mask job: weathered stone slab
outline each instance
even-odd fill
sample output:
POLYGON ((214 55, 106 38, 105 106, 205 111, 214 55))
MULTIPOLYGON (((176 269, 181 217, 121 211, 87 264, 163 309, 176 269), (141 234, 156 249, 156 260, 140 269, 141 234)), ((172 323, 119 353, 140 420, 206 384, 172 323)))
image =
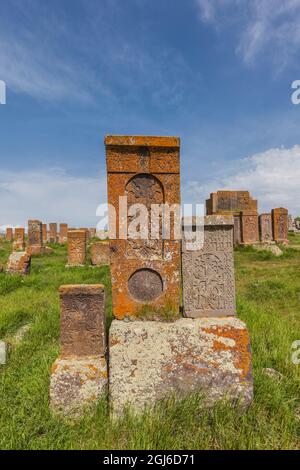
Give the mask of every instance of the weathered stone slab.
POLYGON ((94 406, 107 391, 108 376, 106 358, 99 356, 97 357, 73 358, 58 358, 53 365, 51 370, 50 393, 50 401, 52 409, 56 413, 69 418, 76 418, 81 416, 87 407, 94 406))
POLYGON ((58 239, 57 228, 57 223, 50 223, 49 226, 49 242, 52 243, 57 243, 58 239))
POLYGON ((43 247, 43 243, 42 224, 40 221, 36 220, 29 220, 28 223, 28 246, 27 251, 31 254, 40 254, 44 252, 43 247))
POLYGON ((8 260, 7 267, 7 273, 12 274, 17 274, 26 275, 30 273, 31 261, 31 257, 29 253, 27 252, 13 252, 10 256, 8 260))
POLYGON ((14 241, 13 240, 13 229, 11 227, 7 227, 6 230, 6 240, 10 242, 14 241))
POLYGON ((233 216, 206 216, 204 219, 204 244, 196 249, 189 249, 187 232, 194 232, 197 227, 186 226, 183 235, 182 271, 183 279, 183 288, 184 310, 185 316, 194 318, 201 317, 215 317, 232 316, 236 315, 235 294, 234 261, 233 254, 233 216))
POLYGON ((64 223, 61 223, 60 226, 59 238, 59 242, 60 244, 64 244, 67 243, 68 231, 68 224, 64 223))
POLYGON ((105 323, 105 293, 104 286, 100 284, 98 285, 71 285, 61 286, 59 290, 61 305, 61 356, 97 356, 106 354, 105 323))
POLYGON ((68 266, 84 266, 86 262, 86 230, 68 230, 68 266))
POLYGON ((13 250, 16 251, 25 251, 25 229, 23 228, 15 228, 14 239, 13 246, 13 250))
POLYGON ((234 245, 240 245, 242 242, 241 223, 241 216, 240 214, 238 215, 234 215, 234 245))
POLYGON ((146 406, 153 406, 157 400, 167 398, 174 394, 181 397, 193 392, 202 392, 205 397, 204 403, 211 406, 220 399, 239 400, 241 406, 248 406, 252 400, 253 382, 251 371, 251 357, 249 337, 245 324, 235 317, 210 319, 181 319, 173 323, 132 321, 128 322, 113 320, 110 331, 110 370, 109 379, 110 399, 114 415, 120 415, 126 405, 130 405, 135 411, 140 412, 146 406))
POLYGON ((222 190, 215 193, 211 193, 210 198, 206 202, 207 215, 222 214, 238 214, 244 210, 248 210, 257 212, 257 200, 253 199, 248 191, 240 191, 222 190))
POLYGON ((288 210, 284 208, 277 208, 272 210, 273 233, 273 237, 276 242, 278 243, 282 243, 287 244, 288 242, 288 210))
POLYGON ((106 392, 108 379, 106 356, 105 305, 105 293, 103 285, 71 285, 59 287, 61 306, 61 355, 52 366, 50 388, 50 401, 52 409, 63 416, 74 417, 83 413, 86 407, 97 403, 100 397, 106 392))
POLYGON ((96 237, 96 228, 89 228, 89 238, 91 239, 96 237))
POLYGON ((241 211, 241 225, 242 239, 242 243, 246 245, 251 245, 259 242, 259 233, 258 216, 257 212, 253 211, 241 211))
MULTIPOLYGON (((180 204, 180 167, 179 163, 180 145, 179 139, 174 137, 119 136, 107 136, 105 140, 106 149, 108 188, 108 200, 110 207, 114 207, 116 212, 117 234, 110 234, 110 245, 113 310, 114 316, 119 319, 129 316, 134 317, 140 317, 145 308, 155 310, 159 316, 159 310, 163 316, 163 309, 168 304, 171 310, 179 314, 180 298, 180 240, 174 236, 174 219, 170 225, 170 237, 163 239, 161 229, 155 239, 144 237, 140 229, 139 238, 131 236, 129 228, 132 218, 124 216, 128 226, 124 239, 121 239, 121 228, 118 222, 120 218, 120 197, 127 198, 126 204, 128 213, 135 204, 140 204, 147 209, 148 219, 148 236, 151 228, 150 222, 154 205, 170 204, 180 204)), ((113 213, 111 211, 109 217, 110 227, 113 213)), ((161 216, 158 223, 161 227, 161 216)))
POLYGON ((272 218, 271 214, 265 213, 267 214, 261 214, 259 217, 259 223, 260 241, 264 243, 269 243, 273 241, 272 219, 272 218))
POLYGON ((94 266, 98 266, 109 265, 110 263, 110 249, 109 242, 102 241, 104 242, 97 242, 93 243, 90 250, 91 256, 91 264, 94 266))

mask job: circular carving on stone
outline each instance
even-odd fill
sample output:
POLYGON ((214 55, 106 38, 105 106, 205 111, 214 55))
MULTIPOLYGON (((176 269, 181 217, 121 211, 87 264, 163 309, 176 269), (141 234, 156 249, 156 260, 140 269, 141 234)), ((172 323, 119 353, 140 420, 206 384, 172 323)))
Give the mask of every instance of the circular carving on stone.
POLYGON ((158 272, 150 269, 145 268, 135 271, 131 276, 128 282, 128 287, 129 291, 133 298, 137 300, 146 302, 153 301, 160 296, 163 292, 163 282, 161 277, 158 272))

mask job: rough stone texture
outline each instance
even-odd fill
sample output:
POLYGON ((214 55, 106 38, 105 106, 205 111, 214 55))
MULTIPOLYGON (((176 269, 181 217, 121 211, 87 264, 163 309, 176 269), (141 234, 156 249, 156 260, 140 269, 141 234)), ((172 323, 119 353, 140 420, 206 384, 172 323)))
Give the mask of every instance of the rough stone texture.
POLYGON ((263 244, 253 245, 253 246, 256 251, 268 251, 278 257, 283 255, 283 251, 275 244, 265 243, 263 244))
POLYGON ((73 358, 58 358, 53 365, 51 370, 50 393, 50 400, 51 406, 54 412, 69 418, 75 418, 82 415, 86 407, 94 405, 98 402, 102 395, 106 393, 108 379, 106 358, 99 356, 97 357, 73 358))
POLYGON ((59 291, 61 303, 61 356, 68 356, 72 355, 83 356, 93 356, 104 355, 106 351, 105 326, 105 293, 104 286, 100 284, 98 285, 71 285, 61 286, 59 291))
POLYGON ((206 216, 204 219, 204 243, 197 250, 189 249, 188 238, 186 239, 188 231, 193 232, 193 227, 185 227, 183 234, 183 242, 182 265, 184 310, 185 316, 194 318, 201 317, 216 317, 233 316, 236 314, 233 246, 233 225, 234 221, 232 216, 206 216))
POLYGON ((257 212, 253 211, 241 211, 241 225, 242 239, 242 243, 246 245, 251 245, 259 242, 259 233, 258 216, 257 212))
POLYGON ((273 236, 274 240, 278 243, 283 243, 287 244, 288 242, 288 210, 284 208, 277 208, 272 210, 273 233, 273 236))
POLYGON ((13 252, 10 256, 8 260, 7 267, 7 273, 12 274, 19 274, 26 275, 30 273, 31 259, 31 255, 27 252, 13 252))
POLYGON ((70 285, 59 287, 61 306, 61 354, 52 367, 50 389, 50 400, 52 409, 56 412, 66 416, 81 415, 87 405, 95 404, 106 390, 107 386, 106 342, 105 319, 105 296, 104 285, 70 285))
POLYGON ((96 228, 89 228, 89 238, 91 239, 96 237, 96 228))
POLYGON ((46 244, 48 241, 47 226, 47 224, 42 224, 42 234, 43 244, 46 244))
POLYGON ((6 240, 10 242, 14 241, 13 240, 13 229, 9 227, 7 228, 6 229, 6 240))
MULTIPOLYGON (((112 284, 113 310, 115 318, 122 319, 127 316, 139 316, 144 307, 152 308, 159 312, 167 303, 175 312, 179 312, 180 298, 180 241, 174 238, 174 220, 171 224, 170 239, 163 240, 160 232, 159 239, 154 240, 134 239, 129 237, 125 239, 120 239, 119 212, 119 196, 127 196, 127 210, 135 203, 144 204, 151 215, 151 204, 158 204, 167 203, 171 205, 180 203, 180 171, 179 158, 180 140, 175 137, 117 136, 107 136, 105 140, 106 147, 108 187, 108 202, 116 209, 117 221, 117 239, 110 238, 110 253, 112 284), (158 286, 163 285, 162 291, 158 286)), ((113 215, 109 213, 110 220, 113 215)))
POLYGON ((235 317, 211 319, 181 319, 173 323, 159 322, 143 322, 137 321, 125 322, 113 320, 110 331, 110 367, 109 382, 110 398, 114 414, 119 415, 127 404, 131 405, 135 411, 140 412, 146 406, 152 406, 157 400, 170 397, 174 393, 180 397, 192 392, 203 392, 206 398, 204 404, 211 405, 221 399, 240 400, 242 406, 248 406, 252 400, 253 384, 251 369, 251 356, 248 332, 244 323, 235 317))
POLYGON ((68 233, 68 224, 64 223, 61 223, 60 226, 59 238, 59 242, 60 244, 64 244, 67 243, 68 233))
POLYGON ((13 250, 16 251, 25 251, 25 229, 23 228, 15 228, 14 239, 13 246, 13 250))
POLYGON ((259 217, 259 225, 260 241, 264 243, 269 243, 273 241, 272 219, 272 218, 271 214, 265 213, 267 214, 261 214, 259 217))
POLYGON ((258 215, 257 210, 257 200, 253 199, 248 191, 218 191, 215 193, 211 193, 210 199, 206 200, 206 211, 207 215, 214 215, 218 214, 227 215, 234 215, 234 244, 238 245, 242 243, 242 211, 251 211, 258 215))
POLYGON ((57 223, 50 223, 49 226, 49 242, 52 243, 57 243, 58 239, 57 228, 57 223))
POLYGON ((84 266, 86 262, 86 230, 68 230, 68 266, 84 266))
POLYGON ((36 220, 29 220, 28 223, 28 247, 27 249, 28 253, 33 254, 40 254, 44 252, 43 245, 42 224, 40 221, 36 220))
POLYGON ((110 263, 110 251, 109 242, 102 241, 104 242, 97 242, 93 243, 90 250, 91 256, 91 264, 94 266, 98 266, 109 265, 110 263))

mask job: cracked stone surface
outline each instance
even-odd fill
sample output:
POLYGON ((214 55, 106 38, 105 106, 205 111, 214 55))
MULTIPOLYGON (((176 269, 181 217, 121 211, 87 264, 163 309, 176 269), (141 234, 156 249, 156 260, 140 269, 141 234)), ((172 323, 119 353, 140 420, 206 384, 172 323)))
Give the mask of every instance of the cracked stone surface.
POLYGON ((244 408, 251 403, 253 392, 253 381, 251 371, 251 355, 249 337, 246 325, 239 319, 233 317, 221 318, 181 319, 173 323, 155 322, 148 321, 142 322, 136 321, 128 322, 113 320, 110 330, 110 347, 109 358, 110 368, 109 381, 110 399, 114 415, 120 415, 125 406, 129 405, 137 412, 142 411, 146 404, 152 406, 157 400, 166 398, 175 393, 180 397, 192 392, 203 391, 206 405, 210 406, 220 399, 240 400, 239 404, 244 408))

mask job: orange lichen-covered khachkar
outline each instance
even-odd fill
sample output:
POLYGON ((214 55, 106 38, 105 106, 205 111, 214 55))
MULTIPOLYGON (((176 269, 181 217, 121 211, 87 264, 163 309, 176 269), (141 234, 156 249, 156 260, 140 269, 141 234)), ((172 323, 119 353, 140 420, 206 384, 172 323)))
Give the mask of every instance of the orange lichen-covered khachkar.
POLYGON ((130 316, 143 318, 144 310, 153 310, 157 318, 164 317, 168 309, 173 313, 179 313, 180 299, 180 241, 175 233, 174 226, 175 214, 171 211, 170 235, 163 240, 160 217, 157 232, 159 236, 155 238, 150 228, 151 213, 154 204, 158 207, 164 203, 171 206, 180 204, 180 139, 176 137, 116 136, 106 136, 105 141, 106 150, 109 212, 110 246, 110 254, 112 285, 113 308, 114 316, 118 319, 130 316), (148 223, 149 232, 152 239, 148 239, 143 235, 138 239, 131 237, 131 233, 128 228, 134 219, 131 214, 123 216, 123 220, 120 224, 120 205, 124 200, 118 198, 127 196, 125 204, 128 212, 133 204, 142 204, 147 208, 149 216, 148 223), (112 222, 115 211, 116 217, 116 233, 112 234, 112 222), (124 218, 128 224, 124 230, 124 218))

